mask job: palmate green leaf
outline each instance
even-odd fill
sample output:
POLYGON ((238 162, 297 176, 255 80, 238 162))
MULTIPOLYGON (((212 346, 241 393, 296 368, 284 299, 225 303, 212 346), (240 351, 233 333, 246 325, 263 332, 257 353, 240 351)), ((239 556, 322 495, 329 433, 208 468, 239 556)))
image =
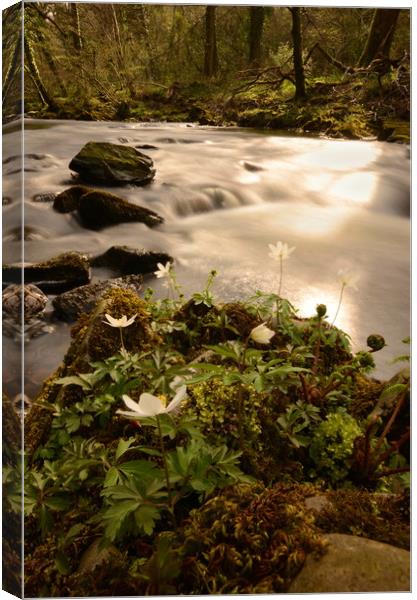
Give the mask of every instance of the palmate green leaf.
POLYGON ((152 534, 155 526, 156 521, 161 518, 161 509, 157 507, 153 506, 149 504, 142 504, 135 510, 134 515, 135 521, 139 529, 143 531, 145 534, 150 535, 152 534))
POLYGON ((104 530, 105 532, 105 537, 111 541, 115 540, 127 517, 131 514, 138 508, 140 501, 136 500, 124 500, 106 509, 102 515, 105 526, 104 530))
POLYGON ((162 478, 163 475, 162 470, 155 466, 152 462, 145 460, 135 460, 120 464, 117 468, 123 473, 127 475, 132 475, 139 479, 144 483, 149 483, 155 479, 162 478))

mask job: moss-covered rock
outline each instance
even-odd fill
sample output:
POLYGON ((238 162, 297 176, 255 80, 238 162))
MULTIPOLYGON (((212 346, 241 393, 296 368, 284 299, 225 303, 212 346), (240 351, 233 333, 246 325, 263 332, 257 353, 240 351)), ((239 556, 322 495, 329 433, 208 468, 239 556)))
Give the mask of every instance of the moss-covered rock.
POLYGON ((123 275, 136 274, 142 274, 153 273, 157 268, 158 263, 166 264, 168 262, 173 263, 173 258, 167 254, 162 252, 158 252, 148 251, 144 249, 137 249, 126 246, 112 246, 105 252, 92 258, 90 263, 95 267, 104 267, 109 268, 123 275))
POLYGON ((93 284, 78 287, 58 295, 53 298, 52 302, 56 314, 62 319, 66 321, 74 321, 83 313, 91 312, 100 297, 107 291, 114 288, 123 289, 128 289, 138 294, 142 286, 143 280, 142 275, 130 275, 125 277, 106 280, 93 284))
POLYGON ((55 401, 62 387, 54 382, 65 373, 64 367, 60 366, 50 377, 45 380, 40 391, 35 398, 28 413, 25 418, 25 428, 24 445, 26 454, 30 458, 39 446, 47 441, 52 423, 52 405, 55 401))
POLYGON ((54 200, 53 204, 53 208, 58 212, 62 213, 66 213, 71 212, 79 208, 80 202, 80 198, 85 194, 94 191, 92 188, 86 186, 78 185, 76 186, 72 186, 57 195, 54 200))
POLYGON ((159 225, 163 222, 163 218, 156 213, 144 207, 127 202, 127 201, 112 194, 100 191, 93 191, 81 196, 78 212, 81 221, 84 226, 90 229, 97 230, 104 227, 126 222, 140 222, 145 224, 149 227, 153 227, 159 225))
POLYGON ((131 184, 142 185, 148 183, 153 179, 155 172, 152 159, 134 148, 122 145, 100 142, 88 142, 71 161, 69 165, 70 169, 77 172, 84 181, 95 183, 105 183, 109 185, 131 184))
POLYGON ((74 251, 69 251, 52 258, 48 260, 33 264, 12 264, 3 266, 3 281, 13 283, 21 283, 22 275, 22 270, 24 267, 24 275, 25 283, 35 283, 41 290, 48 291, 63 291, 81 285, 88 283, 90 279, 90 265, 88 257, 82 253, 74 251))
POLYGON ((410 496, 405 492, 401 495, 375 493, 361 489, 346 489, 326 492, 326 502, 318 513, 316 519, 317 524, 323 532, 332 533, 342 533, 360 536, 399 547, 408 550, 410 549, 410 496))
POLYGON ((124 345, 127 350, 133 352, 139 352, 151 349, 155 345, 160 342, 160 338, 152 331, 150 324, 150 317, 146 303, 130 290, 124 289, 111 289, 103 295, 93 311, 79 320, 72 330, 73 340, 64 359, 64 364, 71 367, 71 372, 78 372, 81 365, 85 368, 86 362, 100 360, 110 357, 119 351, 121 346, 119 329, 109 326, 105 319, 106 313, 118 319, 124 315, 129 318, 136 315, 136 319, 129 327, 124 329, 123 334, 124 345))

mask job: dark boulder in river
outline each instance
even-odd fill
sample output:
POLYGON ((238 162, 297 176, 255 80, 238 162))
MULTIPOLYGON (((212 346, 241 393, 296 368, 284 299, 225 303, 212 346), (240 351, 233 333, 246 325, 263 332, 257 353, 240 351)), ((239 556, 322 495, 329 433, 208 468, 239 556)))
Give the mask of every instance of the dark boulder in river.
POLYGON ((56 313, 60 318, 66 321, 74 321, 83 313, 90 312, 94 307, 101 296, 110 289, 125 289, 133 292, 138 293, 142 286, 143 279, 141 275, 129 275, 129 276, 102 281, 94 284, 89 284, 70 290, 55 297, 52 302, 56 313))
POLYGON ((93 230, 98 230, 108 226, 126 222, 140 222, 145 224, 149 227, 157 226, 163 222, 163 218, 153 211, 141 206, 130 203, 123 199, 113 194, 99 190, 95 190, 84 186, 74 186, 64 191, 57 196, 54 202, 54 209, 61 213, 65 213, 77 210, 81 223, 86 227, 93 230))
POLYGON ((151 273, 157 270, 157 264, 162 263, 173 262, 173 258, 166 253, 149 251, 142 249, 137 249, 124 246, 112 246, 106 252, 91 259, 91 265, 95 267, 106 267, 125 275, 130 274, 146 274, 151 273))
POLYGON ((70 251, 59 255, 48 260, 33 264, 29 263, 16 263, 3 266, 3 283, 16 283, 20 284, 22 281, 22 271, 24 268, 24 279, 25 283, 34 283, 42 290, 48 292, 58 292, 67 290, 77 286, 85 284, 90 281, 90 266, 88 257, 80 252, 70 251))
POLYGON ((132 147, 108 143, 96 142, 88 142, 70 162, 69 168, 79 174, 82 180, 94 183, 103 183, 109 185, 131 184, 138 185, 144 185, 148 183, 154 178, 155 172, 151 158, 132 147))

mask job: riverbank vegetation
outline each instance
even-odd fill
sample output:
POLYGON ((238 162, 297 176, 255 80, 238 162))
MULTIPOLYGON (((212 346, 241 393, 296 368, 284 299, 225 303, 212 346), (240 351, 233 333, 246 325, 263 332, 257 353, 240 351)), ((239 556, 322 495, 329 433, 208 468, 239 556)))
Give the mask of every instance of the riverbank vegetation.
MULTIPOLYGON (((24 13, 26 35, 23 52, 25 65, 25 111, 30 117, 131 121, 191 121, 209 125, 231 125, 296 130, 340 137, 360 138, 369 136, 402 141, 409 139, 409 11, 405 9, 320 8, 154 5, 129 4, 27 3, 24 13)), ((10 26, 6 39, 5 116, 9 117, 18 110, 13 97, 13 72, 17 69, 21 40, 18 26, 10 26)))
MULTIPOLYGON (((150 288, 142 299, 129 290, 111 289, 90 313, 82 315, 73 328, 71 346, 56 373, 46 381, 25 419, 25 591, 32 596, 76 596, 285 592, 310 553, 323 553, 326 545, 322 535, 336 532, 365 537, 409 549, 409 532, 409 387, 407 376, 384 384, 371 378, 373 354, 385 346, 384 338, 376 334, 368 336, 367 347, 353 355, 348 336, 332 324, 336 315, 327 315, 327 306, 320 304, 311 318, 299 318, 294 307, 278 293, 257 293, 244 301, 222 304, 215 299, 212 288, 216 273, 210 272, 205 289, 185 300, 170 262, 158 265, 157 276, 166 282, 168 298, 156 301, 150 288), (306 502, 315 497, 326 498, 326 510, 313 511, 306 502)), ((6 510, 11 522, 19 521, 21 476, 15 447, 7 447, 4 477, 6 510)), ((282 263, 294 250, 281 242, 270 246, 272 259, 277 261, 282 281, 282 263)), ((347 273, 340 273, 340 298, 352 282, 347 273)), ((6 431, 16 429, 15 418, 6 431)))

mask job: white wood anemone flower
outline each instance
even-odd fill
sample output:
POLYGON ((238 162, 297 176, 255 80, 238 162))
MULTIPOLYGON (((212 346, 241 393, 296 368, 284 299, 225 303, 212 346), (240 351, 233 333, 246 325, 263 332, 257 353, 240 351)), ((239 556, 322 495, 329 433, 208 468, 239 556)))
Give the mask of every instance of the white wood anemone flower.
POLYGON ((126 315, 124 315, 119 319, 115 318, 110 315, 106 313, 105 316, 107 320, 102 322, 106 324, 106 325, 110 325, 111 327, 120 328, 124 328, 129 326, 135 321, 137 314, 133 315, 129 320, 126 315))
POLYGON ((261 344, 269 344, 270 341, 275 334, 275 332, 267 327, 265 323, 262 324, 252 329, 249 336, 254 342, 261 344))
POLYGON ((142 393, 138 402, 136 402, 127 395, 123 395, 122 398, 129 411, 117 410, 116 413, 131 419, 137 420, 144 418, 153 417, 162 414, 171 413, 177 409, 186 396, 186 386, 184 385, 179 388, 171 402, 166 406, 160 398, 149 393, 142 393))
POLYGON ((357 284, 360 278, 359 274, 351 270, 346 268, 347 269, 340 269, 337 274, 339 282, 345 287, 349 288, 353 288, 354 290, 358 290, 357 284))
POLYGON ((268 246, 270 250, 269 257, 277 261, 288 259, 289 257, 295 249, 295 247, 289 247, 287 243, 279 241, 275 244, 277 245, 269 244, 268 246))
POLYGON ((158 270, 154 272, 155 276, 158 278, 166 278, 170 276, 171 264, 172 263, 168 262, 164 265, 161 263, 157 263, 158 270))

